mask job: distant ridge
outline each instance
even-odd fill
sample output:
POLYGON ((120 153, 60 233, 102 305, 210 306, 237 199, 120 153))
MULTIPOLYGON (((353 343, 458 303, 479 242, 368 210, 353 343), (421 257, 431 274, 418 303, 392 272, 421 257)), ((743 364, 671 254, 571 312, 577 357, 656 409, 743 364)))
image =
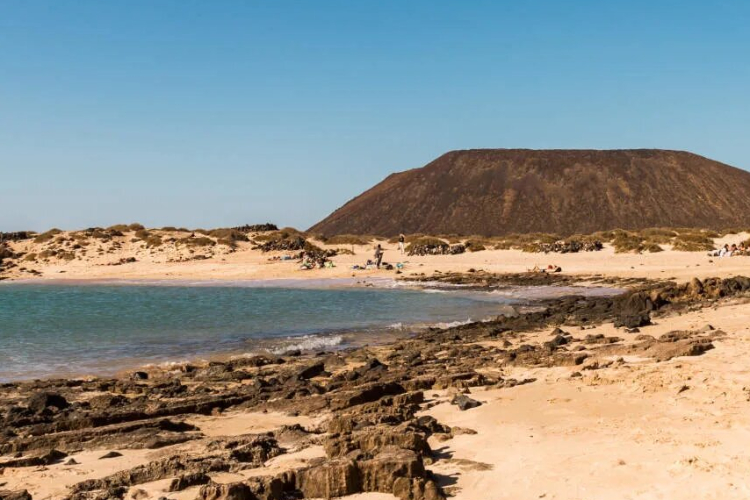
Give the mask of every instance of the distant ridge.
POLYGON ((401 233, 501 235, 511 233, 545 232, 566 235, 618 228, 635 229, 650 227, 697 227, 717 229, 750 225, 750 173, 688 152, 650 149, 616 150, 561 150, 484 149, 451 151, 423 167, 390 175, 385 180, 353 199, 312 227, 309 231, 329 236, 336 234, 372 234, 390 236, 401 233))

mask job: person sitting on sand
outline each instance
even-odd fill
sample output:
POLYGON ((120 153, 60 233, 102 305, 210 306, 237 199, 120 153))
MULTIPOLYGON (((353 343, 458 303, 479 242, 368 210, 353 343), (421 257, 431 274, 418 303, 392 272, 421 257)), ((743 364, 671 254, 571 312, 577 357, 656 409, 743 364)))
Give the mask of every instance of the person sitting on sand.
POLYGON ((725 257, 729 251, 729 246, 730 245, 726 244, 719 250, 718 255, 720 257, 725 257))
POLYGON ((727 256, 732 256, 737 255, 737 246, 736 244, 732 244, 729 251, 729 255, 727 256))

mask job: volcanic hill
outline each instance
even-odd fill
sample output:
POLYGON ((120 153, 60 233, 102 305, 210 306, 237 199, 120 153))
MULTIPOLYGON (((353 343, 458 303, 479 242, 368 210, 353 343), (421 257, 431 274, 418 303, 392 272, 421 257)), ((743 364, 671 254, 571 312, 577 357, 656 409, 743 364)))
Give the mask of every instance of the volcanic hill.
POLYGON ((502 235, 510 233, 544 232, 566 235, 618 228, 637 229, 652 227, 696 227, 718 229, 750 225, 750 173, 688 152, 646 149, 624 150, 556 150, 486 149, 451 151, 421 168, 392 174, 380 183, 353 199, 312 227, 310 231, 328 236, 336 234, 370 234, 390 236, 400 233, 502 235))

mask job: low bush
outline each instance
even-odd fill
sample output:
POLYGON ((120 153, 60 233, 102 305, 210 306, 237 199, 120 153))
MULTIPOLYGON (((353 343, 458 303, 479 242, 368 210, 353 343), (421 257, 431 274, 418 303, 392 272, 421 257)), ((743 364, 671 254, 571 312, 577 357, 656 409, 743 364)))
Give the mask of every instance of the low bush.
POLYGON ((38 258, 41 259, 48 259, 52 257, 57 255, 58 252, 56 250, 52 250, 48 249, 43 251, 38 254, 38 258))
POLYGON ((639 253, 643 251, 643 239, 637 234, 623 232, 616 235, 611 241, 616 253, 630 253, 632 252, 639 253))
POLYGON ((230 241, 233 243, 229 246, 234 246, 234 243, 238 241, 248 242, 249 240, 248 235, 240 231, 233 229, 213 229, 215 230, 208 231, 208 235, 217 238, 217 239, 230 241))
POLYGON ((706 251, 710 251, 716 248, 712 239, 697 240, 687 239, 689 240, 681 239, 674 239, 672 250, 689 252, 706 251))
POLYGON ((673 239, 673 250, 690 252, 701 251, 709 251, 715 248, 713 238, 718 237, 716 231, 693 231, 691 232, 681 232, 673 239))
POLYGON ((367 245, 371 243, 374 238, 371 236, 344 234, 340 235, 336 235, 326 239, 324 242, 328 245, 367 245))
POLYGON ((479 237, 475 237, 466 240, 464 244, 466 248, 469 252, 474 252, 486 250, 488 246, 489 247, 493 246, 493 242, 487 239, 479 237))
POLYGON ((258 232, 262 232, 277 231, 278 227, 274 224, 268 223, 263 224, 245 225, 232 228, 239 231, 247 233, 258 232))
POLYGON ((649 242, 648 241, 643 244, 643 248, 642 251, 644 251, 652 253, 662 252, 663 248, 659 245, 655 243, 649 242))
POLYGON ((43 243, 51 241, 54 237, 62 232, 60 229, 54 228, 38 235, 34 239, 34 243, 43 243))
POLYGON ((192 238, 189 237, 176 240, 176 244, 183 244, 190 247, 208 247, 217 245, 215 241, 207 237, 194 237, 192 238))
POLYGON ((151 234, 143 240, 145 243, 147 248, 154 248, 162 246, 163 242, 161 237, 159 235, 155 235, 151 234))
POLYGON ((647 239, 650 237, 662 237, 671 238, 677 235, 677 233, 675 230, 667 228, 647 228, 639 231, 640 235, 647 239))
POLYGON ((75 253, 71 251, 62 251, 57 254, 57 257, 62 260, 69 261, 75 259, 75 253))

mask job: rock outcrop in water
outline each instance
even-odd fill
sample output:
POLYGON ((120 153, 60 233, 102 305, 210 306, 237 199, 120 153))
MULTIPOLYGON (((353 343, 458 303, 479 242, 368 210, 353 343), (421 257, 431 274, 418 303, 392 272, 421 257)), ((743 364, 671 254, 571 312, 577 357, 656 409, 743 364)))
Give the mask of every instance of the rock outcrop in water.
POLYGON ((661 150, 553 150, 487 149, 449 152, 423 167, 391 175, 379 184, 353 199, 312 227, 310 231, 328 236, 339 234, 373 234, 391 236, 401 233, 480 235, 490 236, 517 233, 589 234, 598 230, 661 227, 696 227, 718 229, 750 226, 750 173, 691 153, 661 150))

